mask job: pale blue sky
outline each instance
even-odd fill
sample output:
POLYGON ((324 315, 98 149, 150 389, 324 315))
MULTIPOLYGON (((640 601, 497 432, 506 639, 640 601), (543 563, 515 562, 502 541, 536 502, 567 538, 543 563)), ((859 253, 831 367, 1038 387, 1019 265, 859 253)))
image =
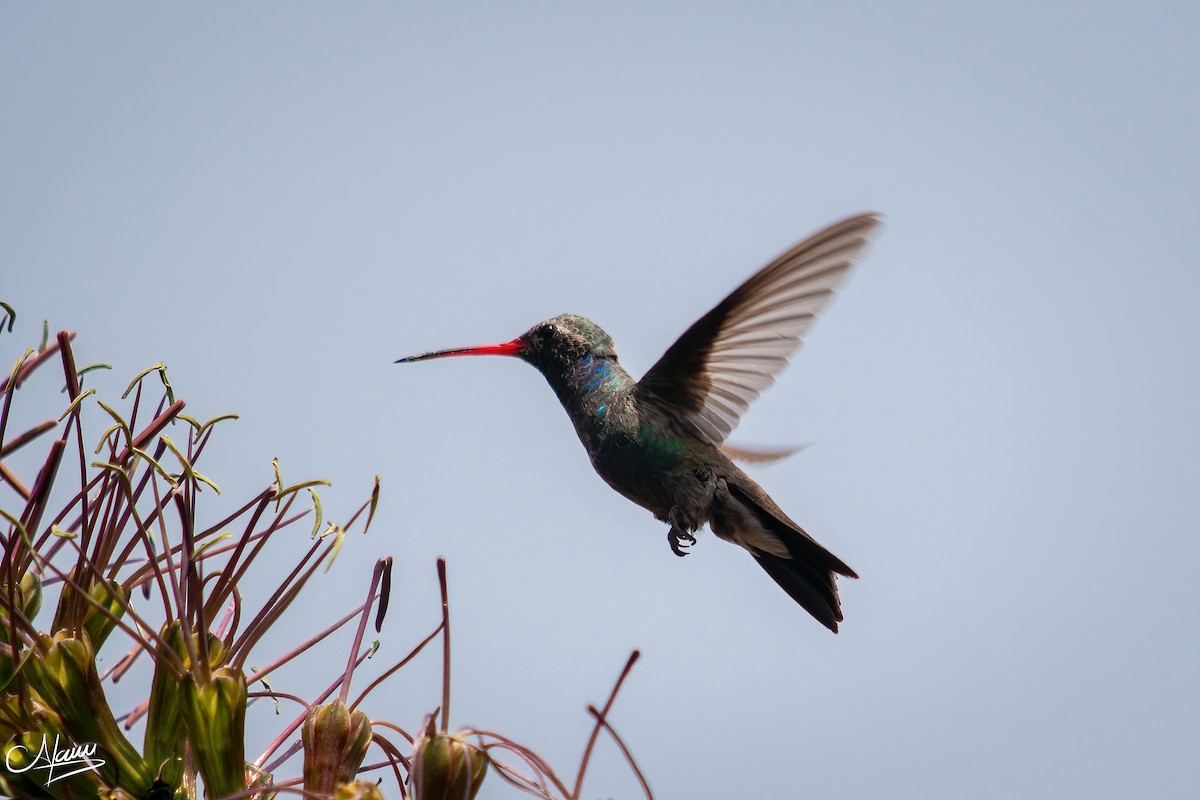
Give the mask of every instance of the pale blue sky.
MULTIPOLYGON (((374 558, 394 554, 398 578, 383 660, 398 658, 435 621, 434 557, 448 556, 455 618, 455 722, 506 731, 569 772, 589 729, 584 704, 602 700, 630 648, 644 651, 613 716, 661 797, 1183 797, 1200 791, 1194 760, 1200 737, 1200 595, 1194 585, 1200 545, 1196 227, 1200 129, 1200 13, 1193 3, 924 3, 289 4, 222 6, 4 4, 0 9, 0 261, 2 298, 15 305, 31 338, 40 319, 78 330, 80 361, 114 361, 113 387, 160 359, 198 417, 236 409, 243 417, 206 457, 232 500, 266 485, 274 455, 292 477, 328 476, 327 511, 344 517, 381 473, 385 496, 371 536, 354 541, 336 568, 348 594, 310 598, 314 616, 354 604, 374 558), (434 348, 508 340, 540 320, 567 311, 593 317, 613 335, 624 364, 640 375, 687 325, 773 255, 825 224, 864 209, 886 213, 888 227, 796 360, 734 434, 742 443, 815 443, 790 462, 753 471, 782 507, 863 576, 841 586, 847 622, 836 638, 806 616, 743 553, 705 533, 686 561, 670 555, 663 526, 596 479, 557 401, 533 369, 500 359, 392 366, 395 357, 434 348)), ((399 678, 369 711, 412 728, 438 701, 433 657, 399 678)), ((586 796, 637 796, 614 748, 604 746, 586 796)), ((485 797, 513 797, 492 778, 485 797)))

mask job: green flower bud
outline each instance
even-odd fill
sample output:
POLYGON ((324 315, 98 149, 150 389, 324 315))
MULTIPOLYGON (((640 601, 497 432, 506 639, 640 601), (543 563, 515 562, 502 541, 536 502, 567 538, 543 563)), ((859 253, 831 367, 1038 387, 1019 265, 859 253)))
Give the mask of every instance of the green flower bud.
POLYGON ((78 590, 71 586, 65 586, 60 595, 51 629, 56 633, 67 631, 76 634, 82 629, 89 634, 94 648, 98 650, 116 626, 114 618, 119 619, 123 616, 128 593, 116 581, 104 580, 90 585, 87 593, 93 603, 79 596, 78 590))
POLYGON ((304 786, 307 791, 322 795, 332 792, 337 786, 353 781, 370 745, 373 734, 369 717, 361 711, 350 712, 339 699, 331 703, 310 708, 302 729, 302 738, 304 753, 304 786))
POLYGON ((415 743, 412 766, 411 781, 414 800, 473 800, 478 792, 487 772, 489 761, 486 751, 479 747, 466 741, 464 736, 437 732, 431 717, 425 735, 415 743))
POLYGON ((90 638, 95 650, 99 650, 125 613, 128 592, 114 581, 106 581, 92 586, 89 592, 92 599, 108 612, 107 614, 89 603, 84 613, 83 626, 90 638))
MULTIPOLYGON (((33 573, 26 573, 15 587, 7 583, 0 587, 6 597, 11 591, 12 601, 18 612, 18 618, 22 617, 30 622, 40 610, 42 603, 42 586, 40 577, 33 573)), ((7 599, 0 607, 0 643, 11 644, 11 621, 8 615, 9 605, 7 599)))
POLYGON ((52 638, 43 635, 35 646, 37 652, 25 662, 23 670, 29 685, 48 708, 53 709, 62 720, 63 734, 75 743, 96 745, 106 764, 100 768, 100 776, 107 785, 129 787, 136 794, 143 792, 151 785, 154 775, 137 751, 124 736, 109 707, 96 668, 94 651, 86 635, 82 638, 73 638, 64 631, 52 638))
POLYGON ((42 582, 40 576, 28 571, 22 578, 19 584, 19 604, 26 618, 32 621, 41 609, 43 596, 42 591, 42 582))
MULTIPOLYGON (((156 771, 160 780, 171 786, 179 786, 182 777, 183 757, 186 734, 183 714, 184 690, 178 674, 175 658, 170 657, 171 652, 186 669, 192 668, 191 659, 185 643, 180 622, 174 621, 164 626, 160 633, 160 641, 156 649, 155 666, 147 711, 146 727, 143 750, 146 763, 156 771)), ((216 669, 225 657, 226 647, 218 637, 208 634, 208 653, 210 669, 216 669)), ((198 653, 198 634, 193 634, 193 645, 198 653)))
POLYGON ((190 674, 183 679, 183 714, 197 763, 205 785, 206 796, 216 798, 242 792, 246 789, 244 728, 247 698, 247 687, 243 671, 233 667, 223 667, 214 671, 209 682, 201 687, 190 674))

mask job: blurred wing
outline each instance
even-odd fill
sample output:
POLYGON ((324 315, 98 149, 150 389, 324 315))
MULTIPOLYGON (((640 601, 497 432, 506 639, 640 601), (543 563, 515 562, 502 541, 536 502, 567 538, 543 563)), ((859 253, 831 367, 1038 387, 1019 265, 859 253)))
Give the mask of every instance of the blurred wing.
POLYGON ((859 257, 880 220, 876 214, 865 214, 836 223, 790 249, 758 272, 690 327, 666 352, 638 383, 639 390, 683 412, 700 437, 716 445, 723 442, 755 399, 768 387, 802 343, 802 339, 859 257))

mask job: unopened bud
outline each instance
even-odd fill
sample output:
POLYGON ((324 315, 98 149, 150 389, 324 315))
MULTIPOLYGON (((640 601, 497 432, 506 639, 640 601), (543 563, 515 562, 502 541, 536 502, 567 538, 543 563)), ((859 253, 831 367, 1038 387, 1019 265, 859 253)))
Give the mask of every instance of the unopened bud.
POLYGON ((124 614, 127 607, 128 591, 115 581, 105 581, 94 584, 89 591, 90 596, 100 607, 88 605, 83 618, 83 625, 90 637, 94 649, 99 650, 124 614))
MULTIPOLYGON (((4 595, 12 594, 12 606, 16 608, 18 620, 22 618, 27 621, 32 621, 42 606, 42 587, 40 578, 35 573, 29 572, 24 575, 16 586, 6 582, 0 588, 4 595)), ((0 643, 11 644, 10 640, 12 623, 8 615, 10 603, 6 602, 0 605, 0 643)))
POLYGON ((474 800, 486 775, 489 762, 487 752, 480 747, 466 741, 465 737, 436 731, 433 718, 430 718, 425 734, 416 743, 414 748, 412 772, 412 787, 414 800, 474 800))
POLYGON ((41 609, 42 603, 42 582, 40 576, 32 572, 27 572, 22 578, 19 584, 19 603, 25 616, 29 620, 33 620, 41 609))
POLYGON ((302 731, 304 755, 304 786, 306 791, 323 795, 333 791, 339 785, 350 783, 358 772, 372 739, 372 730, 369 717, 361 711, 350 712, 339 699, 331 703, 312 707, 308 712, 302 731))

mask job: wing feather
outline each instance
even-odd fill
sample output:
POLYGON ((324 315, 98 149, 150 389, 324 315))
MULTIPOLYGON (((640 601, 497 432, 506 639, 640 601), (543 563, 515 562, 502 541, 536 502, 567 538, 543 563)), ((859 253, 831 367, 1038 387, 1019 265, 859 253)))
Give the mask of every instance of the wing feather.
POLYGON ((714 444, 722 444, 751 404, 785 366, 866 247, 869 238, 881 221, 876 214, 864 214, 836 223, 790 249, 755 274, 688 329, 641 379, 638 390, 678 409, 701 437, 714 444))

